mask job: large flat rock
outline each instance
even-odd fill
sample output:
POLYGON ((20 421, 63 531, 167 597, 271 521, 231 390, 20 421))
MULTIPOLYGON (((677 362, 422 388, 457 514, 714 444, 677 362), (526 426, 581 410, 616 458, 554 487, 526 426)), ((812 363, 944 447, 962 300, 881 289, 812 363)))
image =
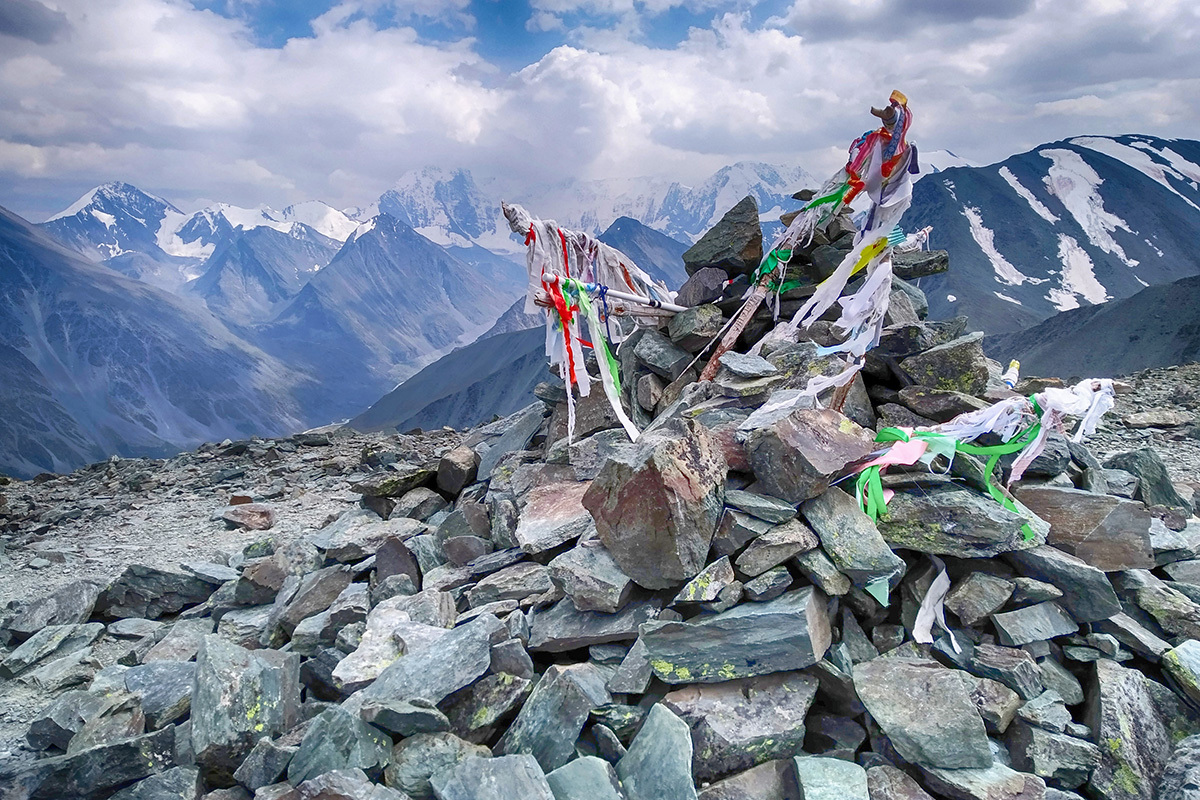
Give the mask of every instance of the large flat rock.
POLYGON ((820 660, 830 645, 831 637, 825 596, 812 586, 786 593, 771 602, 739 605, 732 609, 710 617, 700 617, 688 622, 654 622, 643 625, 641 638, 654 673, 666 683, 710 683, 805 668, 820 660))

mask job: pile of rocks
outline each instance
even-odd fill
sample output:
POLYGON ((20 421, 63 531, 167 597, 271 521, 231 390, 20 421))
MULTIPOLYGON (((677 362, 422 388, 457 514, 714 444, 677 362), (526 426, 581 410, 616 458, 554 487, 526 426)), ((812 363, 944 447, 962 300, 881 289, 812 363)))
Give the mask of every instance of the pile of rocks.
MULTIPOLYGON (((926 322, 920 290, 897 278, 885 336, 838 410, 794 399, 810 377, 841 369, 817 347, 834 340, 830 324, 817 324, 806 341, 777 343, 757 356, 730 352, 713 382, 695 382, 703 350, 731 313, 762 250, 756 209, 745 200, 686 257, 692 278, 681 294, 695 305, 661 330, 639 330, 618 350, 626 399, 644 434, 630 444, 599 391, 580 399, 571 441, 561 383, 540 386, 538 404, 467 434, 347 465, 344 474, 362 503, 298 539, 264 536, 212 563, 187 562, 178 569, 133 565, 110 582, 73 584, 6 610, 0 676, 61 692, 28 727, 27 743, 47 756, 0 769, 4 797, 517 800, 992 800, 1185 798, 1200 757, 1200 638, 1200 525, 1152 448, 1100 459, 1056 434, 1013 492, 1026 514, 1008 512, 987 495, 985 465, 969 455, 884 476, 895 496, 876 524, 837 480, 876 449, 873 428, 945 421, 1008 393, 965 321, 926 322), (912 638, 923 599, 944 589, 947 626, 925 645, 912 638), (116 663, 100 663, 95 651, 119 641, 116 663)), ((783 293, 783 314, 789 313, 847 243, 848 223, 840 221, 788 268, 806 284, 783 293)), ((945 268, 945 254, 916 254, 897 273, 945 268)), ((741 344, 757 342, 773 321, 766 310, 741 344)))

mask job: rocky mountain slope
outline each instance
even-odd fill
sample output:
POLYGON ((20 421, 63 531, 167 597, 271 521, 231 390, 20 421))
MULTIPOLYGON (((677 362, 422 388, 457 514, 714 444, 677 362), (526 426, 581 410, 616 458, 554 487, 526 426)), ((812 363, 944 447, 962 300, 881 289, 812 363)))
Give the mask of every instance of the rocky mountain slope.
POLYGON ((334 257, 342 243, 324 236, 305 226, 297 226, 285 233, 270 227, 263 226, 233 233, 217 247, 203 265, 203 274, 187 285, 187 292, 201 299, 209 310, 232 326, 269 322, 286 302, 294 298, 309 280, 334 257))
POLYGON ((966 314, 975 326, 996 334, 1027 328, 1061 311, 1132 296, 1147 286, 1167 284, 1200 272, 1192 241, 1200 225, 1200 142, 1133 135, 1114 137, 1079 137, 1046 145, 986 167, 952 167, 917 183, 903 226, 910 230, 933 225, 932 244, 951 253, 955 270, 922 282, 935 318, 966 314))
POLYGON ((0 417, 0 471, 29 477, 38 472, 63 472, 111 454, 136 455, 165 454, 204 441, 260 431, 283 432, 300 426, 301 412, 291 394, 304 378, 238 338, 216 320, 173 295, 77 257, 16 216, 0 209, 0 368, 3 372, 4 413, 0 417))
MULTIPOLYGON (((71 473, 0 485, 0 570, 0 785, 9 797, 403 800, 662 800, 1185 800, 1200 754, 1200 548, 1193 424, 1195 367, 1140 375, 1092 440, 1078 445, 1056 431, 1002 506, 987 487, 1010 476, 967 453, 882 474, 880 487, 893 493, 878 519, 862 511, 844 478, 877 453, 880 428, 943 421, 1013 395, 962 321, 928 322, 919 290, 897 278, 883 340, 843 400, 788 402, 811 377, 840 370, 828 324, 752 356, 744 352, 770 325, 753 324, 712 381, 699 382, 688 364, 737 304, 723 294, 626 339, 617 353, 627 409, 642 433, 631 443, 598 392, 581 404, 572 441, 563 396, 548 385, 528 407, 471 431, 368 435, 343 427, 285 438, 226 441, 161 461, 116 459, 71 473)), ((932 258, 902 266, 912 277, 936 270, 932 258)), ((1027 378, 1020 391, 1039 392, 1047 381, 1027 378)), ((816 250, 793 258, 801 272, 816 250)))
POLYGON ((1068 377, 1081 374, 1126 374, 1146 368, 1192 363, 1200 360, 1200 277, 1190 277, 1168 284, 1146 288, 1129 298, 1063 312, 1027 330, 988 338, 986 346, 991 354, 1004 362, 1015 357, 1034 374, 1068 377))

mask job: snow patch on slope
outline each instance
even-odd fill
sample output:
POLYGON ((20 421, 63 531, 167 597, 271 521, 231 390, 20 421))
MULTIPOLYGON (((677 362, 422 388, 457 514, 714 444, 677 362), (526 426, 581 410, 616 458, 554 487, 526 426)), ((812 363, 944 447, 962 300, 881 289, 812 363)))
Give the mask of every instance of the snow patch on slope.
POLYGON ((1060 219, 1034 196, 1031 191, 1020 183, 1015 175, 1006 167, 1002 167, 998 170, 1000 175, 1020 197, 1024 199, 1035 213, 1052 224, 1057 223, 1060 219))
POLYGON ((1092 260, 1076 239, 1066 234, 1059 234, 1059 258, 1063 265, 1061 286, 1050 290, 1046 297, 1061 312, 1079 307, 1079 297, 1092 305, 1103 303, 1111 299, 1106 289, 1096 278, 1092 260))
MULTIPOLYGON (((1080 137, 1071 140, 1072 144, 1090 149, 1109 156, 1137 170, 1177 195, 1194 208, 1200 210, 1199 206, 1183 195, 1168 181, 1168 175, 1184 182, 1188 179, 1171 167, 1155 162, 1145 150, 1152 149, 1147 146, 1142 149, 1137 149, 1108 138, 1098 137, 1080 137)), ((1196 167, 1185 160, 1185 164, 1196 167)))
POLYGON ((1018 286, 1027 282, 1033 284, 1041 282, 1022 273, 997 250, 994 243, 994 232, 984 225, 979 208, 964 206, 962 212, 968 220, 972 237, 992 264, 997 282, 1011 286, 1018 286))
POLYGON ((1084 231, 1090 242, 1106 252, 1114 255, 1129 267, 1135 267, 1139 262, 1128 257, 1111 234, 1119 229, 1137 235, 1124 220, 1106 211, 1098 189, 1103 180, 1083 159, 1080 154, 1069 150, 1053 148, 1038 151, 1040 155, 1052 162, 1047 176, 1043 179, 1051 193, 1056 196, 1084 231))

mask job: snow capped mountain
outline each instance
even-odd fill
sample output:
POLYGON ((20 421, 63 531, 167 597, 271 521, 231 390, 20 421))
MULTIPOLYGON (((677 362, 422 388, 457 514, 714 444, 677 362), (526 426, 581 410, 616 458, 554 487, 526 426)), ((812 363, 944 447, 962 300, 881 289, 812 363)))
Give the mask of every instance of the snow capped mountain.
POLYGON ((340 248, 338 242, 315 231, 306 225, 289 225, 286 232, 271 226, 262 226, 233 232, 202 265, 202 275, 187 286, 187 292, 202 299, 209 310, 229 324, 241 326, 268 321, 285 303, 296 295, 310 278, 330 261, 340 248))
POLYGON ((765 225, 777 225, 779 214, 797 204, 789 198, 797 189, 819 186, 819 182, 799 167, 779 167, 757 162, 740 162, 720 170, 695 187, 659 178, 629 178, 590 180, 572 180, 530 188, 518 197, 499 197, 492 183, 478 184, 466 170, 447 171, 433 168, 408 173, 380 198, 375 207, 402 220, 436 243, 462 246, 470 242, 498 253, 522 252, 521 241, 510 233, 500 211, 501 199, 519 203, 536 216, 557 221, 558 225, 598 235, 621 217, 631 218, 678 241, 693 243, 746 194, 755 196, 765 225))
POLYGON ((301 226, 330 239, 345 241, 357 224, 340 211, 318 201, 310 201, 290 206, 279 212, 267 206, 247 208, 218 202, 188 215, 167 201, 124 183, 109 183, 91 190, 70 206, 42 223, 44 229, 61 242, 96 260, 106 260, 130 253, 140 253, 161 264, 174 266, 182 278, 172 281, 157 272, 139 269, 134 276, 145 279, 152 273, 158 284, 175 289, 180 282, 198 277, 192 268, 200 260, 208 257, 239 228, 249 230, 266 227, 288 234, 301 226))
POLYGON ((290 431, 302 427, 300 409, 290 395, 302 377, 229 331, 219 321, 180 298, 86 260, 52 241, 44 232, 0 208, 0 424, 0 471, 28 477, 39 471, 66 471, 116 452, 125 455, 166 455, 206 440, 290 431))
POLYGON ((70 206, 44 222, 41 226, 56 239, 96 262, 132 251, 162 254, 157 241, 157 234, 164 221, 172 216, 183 216, 179 210, 163 199, 149 194, 127 183, 113 182, 92 189, 70 206))
POLYGON ((1058 312, 1133 295, 1146 286, 1168 283, 1200 272, 1194 245, 1200 230, 1200 142, 1130 135, 1114 137, 1080 137, 1049 144, 986 167, 949 167, 914 186, 913 203, 902 223, 907 230, 932 225, 931 245, 951 252, 951 271, 922 281, 934 316, 968 315, 976 327, 997 333, 1028 327, 1058 312))

